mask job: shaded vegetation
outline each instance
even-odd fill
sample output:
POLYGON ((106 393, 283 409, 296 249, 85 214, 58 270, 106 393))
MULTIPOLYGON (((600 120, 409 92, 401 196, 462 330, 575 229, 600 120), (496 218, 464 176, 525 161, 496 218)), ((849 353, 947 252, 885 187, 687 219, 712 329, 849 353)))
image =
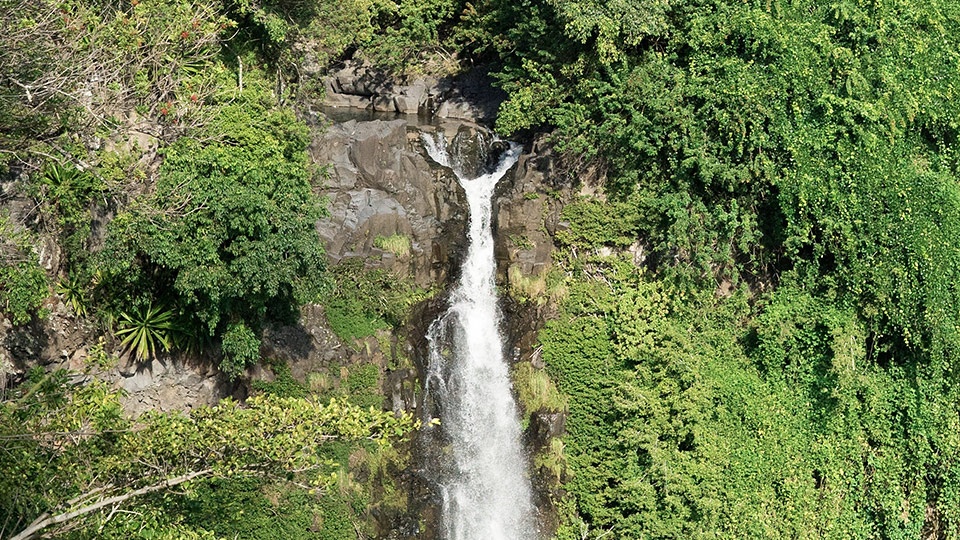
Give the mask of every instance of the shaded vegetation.
POLYGON ((8 315, 13 324, 22 324, 27 322, 39 311, 43 301, 49 294, 49 278, 39 263, 38 255, 35 250, 36 237, 27 231, 17 231, 7 215, 0 215, 0 266, 0 306, 4 314, 8 315))

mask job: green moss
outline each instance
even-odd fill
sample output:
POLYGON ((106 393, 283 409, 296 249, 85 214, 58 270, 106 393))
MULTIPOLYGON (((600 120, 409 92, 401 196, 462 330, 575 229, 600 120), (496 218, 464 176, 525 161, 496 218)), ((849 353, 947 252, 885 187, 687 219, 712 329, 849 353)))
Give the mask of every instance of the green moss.
POLYGON ((374 240, 374 246, 394 254, 398 257, 403 258, 409 257, 412 247, 411 239, 408 236, 400 234, 396 234, 388 236, 377 236, 374 240))
POLYGON ((525 276, 518 266, 511 266, 508 271, 508 293, 515 299, 521 302, 525 302, 532 301, 541 304, 545 302, 546 282, 544 276, 525 276))
POLYGON ((516 234, 511 234, 507 237, 513 245, 519 249, 524 250, 531 250, 535 248, 535 244, 524 235, 516 234))
POLYGON ((549 479, 555 482, 560 482, 563 478, 566 467, 565 446, 561 438, 551 438, 548 446, 539 453, 534 456, 534 466, 539 470, 545 471, 549 474, 549 479))
POLYGON ((252 388, 257 391, 276 395, 281 397, 300 398, 306 397, 311 389, 293 377, 289 365, 285 362, 281 360, 271 360, 266 363, 274 374, 274 380, 270 381, 256 380, 251 383, 252 388))
POLYGON ((347 260, 329 270, 333 282, 319 297, 320 303, 324 305, 328 321, 333 331, 342 339, 348 342, 374 335, 379 330, 401 327, 405 323, 413 306, 431 296, 435 291, 425 290, 418 287, 410 280, 382 270, 365 270, 362 260, 347 260))
POLYGON ((562 412, 567 410, 567 399, 558 390, 550 378, 546 371, 534 367, 531 362, 519 362, 513 368, 513 380, 520 404, 524 412, 523 424, 528 425, 531 414, 535 412, 562 412))

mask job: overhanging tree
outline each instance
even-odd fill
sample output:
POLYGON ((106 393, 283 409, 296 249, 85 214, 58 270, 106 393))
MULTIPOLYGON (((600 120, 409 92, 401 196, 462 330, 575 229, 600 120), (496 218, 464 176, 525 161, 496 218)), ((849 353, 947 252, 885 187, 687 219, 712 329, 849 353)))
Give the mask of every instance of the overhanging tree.
POLYGON ((196 480, 217 477, 258 476, 296 482, 322 491, 339 467, 317 451, 331 441, 373 440, 383 448, 405 436, 415 425, 412 417, 357 407, 334 399, 325 404, 309 399, 256 396, 241 404, 227 399, 214 407, 201 407, 187 414, 150 412, 132 421, 124 417, 116 392, 99 382, 73 386, 64 371, 44 375, 37 371, 31 383, 23 386, 7 401, 0 403, 0 437, 4 450, 0 455, 0 494, 0 532, 18 540, 54 536, 109 519, 114 513, 138 498, 196 480))

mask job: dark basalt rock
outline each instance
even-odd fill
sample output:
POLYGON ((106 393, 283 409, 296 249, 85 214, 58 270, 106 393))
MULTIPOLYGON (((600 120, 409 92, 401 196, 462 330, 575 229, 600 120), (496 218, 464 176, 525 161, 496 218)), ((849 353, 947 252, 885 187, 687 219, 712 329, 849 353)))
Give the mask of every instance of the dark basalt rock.
POLYGON ((321 78, 325 90, 323 105, 330 107, 344 107, 410 115, 418 114, 443 119, 455 119, 478 123, 491 123, 495 120, 500 104, 506 97, 505 93, 493 87, 491 77, 482 69, 474 69, 462 75, 445 77, 434 77, 426 76, 403 82, 392 79, 383 72, 373 67, 352 62, 348 62, 338 69, 321 78))

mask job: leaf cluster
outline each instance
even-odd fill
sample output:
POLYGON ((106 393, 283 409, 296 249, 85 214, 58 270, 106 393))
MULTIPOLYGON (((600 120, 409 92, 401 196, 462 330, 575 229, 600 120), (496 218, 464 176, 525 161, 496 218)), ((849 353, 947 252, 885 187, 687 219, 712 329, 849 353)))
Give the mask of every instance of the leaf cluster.
POLYGON ((124 418, 117 395, 101 383, 70 384, 64 372, 45 374, 38 370, 28 384, 23 386, 0 407, 0 433, 7 451, 0 458, 4 485, 0 521, 7 532, 23 529, 32 520, 77 510, 79 516, 54 527, 62 533, 95 522, 105 516, 89 509, 100 501, 115 498, 119 506, 139 496, 138 492, 184 477, 200 479, 211 477, 266 476, 286 481, 296 477, 323 487, 335 465, 318 450, 333 440, 368 440, 385 447, 412 430, 412 418, 358 407, 334 400, 324 403, 302 398, 255 396, 243 404, 227 400, 214 407, 197 408, 189 414, 150 412, 134 420, 124 418))
POLYGON ((280 318, 317 293, 325 256, 313 226, 323 213, 319 198, 313 194, 305 155, 306 128, 283 109, 268 109, 254 102, 223 106, 205 131, 183 138, 166 150, 156 191, 131 205, 110 224, 106 247, 100 256, 103 290, 118 312, 164 303, 205 329, 199 331, 211 337, 223 337, 224 369, 234 377, 259 356, 258 333, 268 313, 280 318), (205 134, 216 138, 204 141, 205 134))

